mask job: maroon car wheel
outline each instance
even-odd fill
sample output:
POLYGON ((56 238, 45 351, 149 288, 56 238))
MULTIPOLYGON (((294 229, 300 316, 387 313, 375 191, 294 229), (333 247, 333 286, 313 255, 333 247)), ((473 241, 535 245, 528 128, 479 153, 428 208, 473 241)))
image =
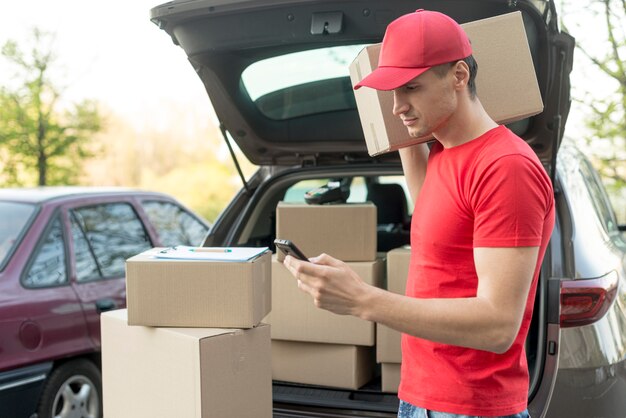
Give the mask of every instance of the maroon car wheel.
POLYGON ((80 359, 67 362, 54 369, 44 387, 38 410, 38 418, 102 418, 102 395, 101 374, 99 370, 92 362, 85 359, 80 359))

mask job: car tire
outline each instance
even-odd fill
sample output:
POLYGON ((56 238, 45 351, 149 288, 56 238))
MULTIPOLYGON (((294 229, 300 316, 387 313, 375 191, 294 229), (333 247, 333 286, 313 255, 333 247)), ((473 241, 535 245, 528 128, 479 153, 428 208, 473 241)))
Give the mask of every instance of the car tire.
POLYGON ((101 373, 97 366, 89 360, 83 359, 77 359, 62 364, 53 370, 49 376, 43 389, 38 408, 38 418, 67 418, 71 417, 94 418, 102 418, 102 392, 101 373))

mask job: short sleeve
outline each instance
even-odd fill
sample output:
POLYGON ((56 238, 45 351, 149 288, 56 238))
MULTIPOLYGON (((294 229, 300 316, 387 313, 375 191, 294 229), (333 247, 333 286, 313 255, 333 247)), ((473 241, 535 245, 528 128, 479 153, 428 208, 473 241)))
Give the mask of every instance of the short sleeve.
POLYGON ((508 247, 541 246, 546 218, 551 215, 554 204, 554 199, 550 179, 541 165, 520 154, 502 156, 487 167, 472 191, 470 200, 474 215, 474 247, 508 247))

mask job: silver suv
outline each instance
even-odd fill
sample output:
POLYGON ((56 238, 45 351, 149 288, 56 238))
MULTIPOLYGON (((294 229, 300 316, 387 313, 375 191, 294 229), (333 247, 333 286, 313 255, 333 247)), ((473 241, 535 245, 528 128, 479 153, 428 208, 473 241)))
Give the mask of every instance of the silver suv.
MULTIPOLYGON (((533 147, 554 182, 558 218, 542 267, 532 323, 526 346, 530 372, 529 409, 533 417, 626 417, 625 372, 626 342, 625 241, 598 177, 587 160, 572 147, 560 144, 571 101, 569 77, 573 60, 574 39, 560 30, 553 0, 327 0, 179 0, 153 8, 150 19, 182 47, 209 94, 227 142, 234 139, 248 159, 260 167, 220 215, 204 245, 271 246, 275 237, 275 214, 278 201, 304 201, 304 192, 332 181, 350 189, 350 202, 373 201, 378 207, 378 251, 386 251, 409 242, 408 226, 412 206, 404 187, 401 166, 396 152, 373 158, 367 154, 347 67, 363 45, 380 42, 389 21, 420 8, 440 11, 463 23, 520 10, 523 19, 544 104, 541 114, 507 125, 533 147)), ((395 417, 398 397, 382 391, 379 378, 354 391, 274 381, 275 417, 395 417)))

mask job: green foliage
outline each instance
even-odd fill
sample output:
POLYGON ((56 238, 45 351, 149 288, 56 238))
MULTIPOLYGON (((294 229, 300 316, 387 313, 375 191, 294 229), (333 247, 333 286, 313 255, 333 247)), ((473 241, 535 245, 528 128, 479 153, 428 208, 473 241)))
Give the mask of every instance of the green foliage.
MULTIPOLYGON (((107 126, 94 139, 102 148, 102 155, 97 158, 86 159, 81 184, 95 186, 123 186, 163 192, 173 196, 212 223, 243 184, 224 146, 224 141, 218 128, 206 118, 204 109, 189 109, 185 103, 158 103, 158 109, 145 109, 152 119, 159 112, 169 118, 167 124, 162 126, 152 125, 138 129, 125 118, 113 113, 107 113, 107 126)), ((247 178, 257 169, 238 152, 238 159, 247 178)))
POLYGON ((90 144, 93 135, 102 128, 102 121, 95 102, 88 100, 73 104, 63 110, 60 100, 62 91, 49 76, 55 66, 56 57, 53 52, 54 36, 34 28, 31 47, 25 52, 15 41, 9 40, 2 46, 1 56, 15 71, 15 76, 4 86, 0 87, 0 163, 3 167, 0 183, 6 186, 45 185, 73 184, 77 181, 83 158, 94 155, 95 150, 90 144))
POLYGON ((141 188, 156 190, 173 195, 191 209, 212 223, 241 186, 241 182, 230 166, 213 160, 211 164, 199 163, 188 166, 177 168, 163 175, 157 176, 152 173, 144 173, 141 188))
POLYGON ((593 75, 587 77, 587 82, 575 86, 574 98, 585 107, 585 125, 587 130, 581 137, 595 167, 599 172, 612 200, 621 223, 626 223, 626 40, 626 3, 622 0, 596 0, 587 3, 583 10, 576 2, 564 1, 562 15, 564 28, 571 31, 577 39, 577 50, 583 57, 574 64, 579 67, 585 61, 590 62, 593 75), (603 84, 600 80, 608 82, 612 88, 608 93, 599 93, 598 88, 603 84), (589 31, 590 26, 599 30, 589 31))

